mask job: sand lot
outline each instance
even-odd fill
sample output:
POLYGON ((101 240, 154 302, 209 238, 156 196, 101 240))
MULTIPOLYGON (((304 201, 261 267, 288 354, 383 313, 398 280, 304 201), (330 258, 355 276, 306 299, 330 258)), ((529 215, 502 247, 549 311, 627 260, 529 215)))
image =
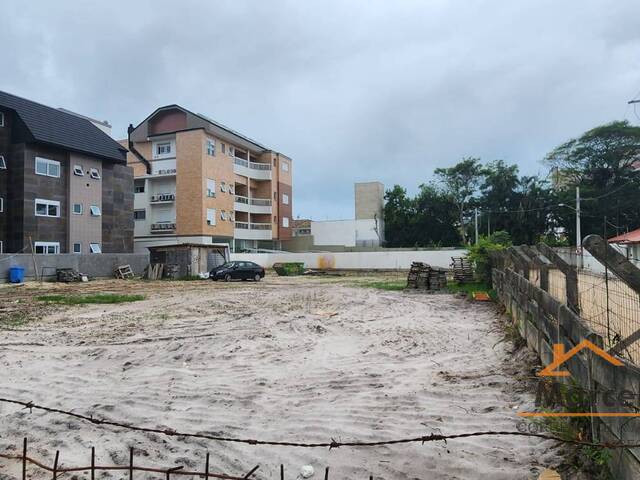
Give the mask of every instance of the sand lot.
MULTIPOLYGON (((433 295, 377 290, 352 285, 357 279, 286 278, 268 277, 261 283, 102 281, 79 285, 35 284, 22 287, 0 286, 0 304, 35 304, 33 297, 41 292, 102 291, 146 293, 146 300, 126 304, 70 306, 32 309, 40 318, 22 326, 0 330, 0 395, 141 425, 239 437, 310 442, 336 440, 374 440, 419 436, 436 431, 446 434, 483 430, 516 430, 516 409, 533 408, 533 395, 524 391, 516 376, 527 367, 512 358, 496 324, 498 314, 491 304, 478 304, 447 294, 433 295)), ((96 447, 99 464, 127 464, 130 445, 140 452, 136 462, 164 467, 174 465, 201 470, 207 449, 211 454, 211 471, 240 475, 261 464, 254 478, 279 479, 279 464, 286 465, 287 478, 294 479, 304 464, 316 467, 314 478, 323 478, 324 466, 331 466, 331 478, 436 479, 537 479, 537 471, 560 462, 552 443, 524 437, 481 437, 444 443, 412 444, 367 448, 311 449, 256 446, 183 439, 96 426, 60 416, 0 404, 0 451, 20 451, 22 437, 29 436, 32 454, 53 463, 53 454, 57 448, 63 465, 87 464, 91 445, 96 447)), ((0 478, 18 478, 19 462, 0 459, 0 478)), ((124 473, 99 478, 129 478, 124 473)))

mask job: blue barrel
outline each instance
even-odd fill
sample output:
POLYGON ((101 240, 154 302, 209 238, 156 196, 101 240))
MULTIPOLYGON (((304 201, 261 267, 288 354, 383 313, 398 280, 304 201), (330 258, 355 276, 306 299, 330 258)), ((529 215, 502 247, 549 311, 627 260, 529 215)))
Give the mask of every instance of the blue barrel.
POLYGON ((24 268, 22 267, 10 267, 9 270, 9 281, 12 283, 23 283, 24 279, 24 268))

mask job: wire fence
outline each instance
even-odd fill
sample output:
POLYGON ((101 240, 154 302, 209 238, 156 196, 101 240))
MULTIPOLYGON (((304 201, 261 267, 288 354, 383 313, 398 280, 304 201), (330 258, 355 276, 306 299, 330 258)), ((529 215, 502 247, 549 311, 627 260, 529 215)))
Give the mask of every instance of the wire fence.
MULTIPOLYGON (((577 270, 577 291, 579 312, 581 317, 593 331, 602 337, 607 351, 640 330, 640 293, 635 291, 613 273, 609 268, 606 261, 600 262, 585 250, 582 256, 560 252, 562 259, 577 270)), ((566 276, 560 269, 552 268, 548 274, 548 291, 554 298, 562 303, 567 305, 567 287, 566 276)), ((627 346, 617 354, 640 366, 640 341, 636 341, 627 346)), ((535 282, 530 273, 531 282, 535 282)), ((629 265, 635 265, 632 261, 629 265)))

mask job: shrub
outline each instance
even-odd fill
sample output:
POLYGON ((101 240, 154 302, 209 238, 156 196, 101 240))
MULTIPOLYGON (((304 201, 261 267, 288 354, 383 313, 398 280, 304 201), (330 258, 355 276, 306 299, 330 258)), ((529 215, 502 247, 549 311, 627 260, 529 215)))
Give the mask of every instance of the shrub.
POLYGON ((484 236, 480 237, 478 243, 468 247, 468 258, 473 262, 477 279, 489 286, 492 286, 491 275, 491 261, 490 257, 491 253, 501 251, 511 246, 511 238, 507 231, 497 231, 488 237, 484 236))

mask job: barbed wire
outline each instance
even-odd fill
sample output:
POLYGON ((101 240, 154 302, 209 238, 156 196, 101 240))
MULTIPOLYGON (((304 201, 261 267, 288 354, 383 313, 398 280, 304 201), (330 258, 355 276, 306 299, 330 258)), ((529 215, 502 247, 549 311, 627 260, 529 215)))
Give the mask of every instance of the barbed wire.
POLYGON ((169 428, 162 429, 138 426, 84 415, 65 410, 54 408, 14 399, 0 398, 0 402, 18 405, 30 410, 36 409, 71 417, 97 425, 103 425, 135 431, 177 437, 196 438, 222 442, 239 443, 251 445, 260 445, 286 447, 317 448, 362 447, 372 447, 401 444, 443 441, 475 437, 492 436, 508 436, 533 437, 568 444, 612 449, 625 448, 640 448, 640 443, 632 444, 617 442, 607 442, 601 443, 563 438, 553 435, 538 433, 515 431, 493 430, 479 431, 445 435, 438 433, 405 438, 374 441, 338 441, 332 438, 330 442, 318 442, 314 443, 236 438, 210 435, 202 433, 182 432, 169 428))

